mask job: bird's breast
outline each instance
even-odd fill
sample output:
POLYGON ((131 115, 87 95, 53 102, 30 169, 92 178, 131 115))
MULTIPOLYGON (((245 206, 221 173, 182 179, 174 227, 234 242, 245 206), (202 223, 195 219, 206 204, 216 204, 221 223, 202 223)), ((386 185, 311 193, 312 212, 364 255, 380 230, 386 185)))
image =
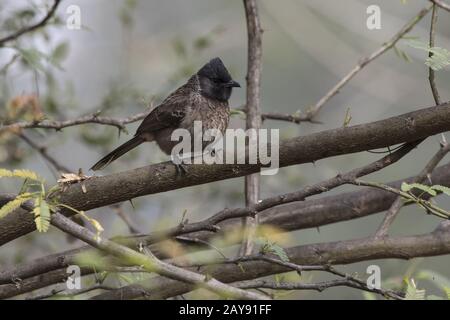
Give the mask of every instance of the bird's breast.
MULTIPOLYGON (((201 121, 201 129, 204 134, 206 130, 216 129, 224 133, 228 126, 230 114, 228 103, 205 98, 200 95, 191 99, 192 104, 186 107, 185 116, 177 128, 167 128, 162 130, 157 133, 155 139, 159 146, 166 154, 170 154, 172 152, 172 148, 181 141, 172 141, 171 137, 174 130, 181 128, 181 129, 185 129, 189 132, 193 149, 194 139, 198 133, 195 132, 196 128, 193 124, 197 121, 201 121)), ((204 141, 201 146, 204 148, 211 142, 204 141)))

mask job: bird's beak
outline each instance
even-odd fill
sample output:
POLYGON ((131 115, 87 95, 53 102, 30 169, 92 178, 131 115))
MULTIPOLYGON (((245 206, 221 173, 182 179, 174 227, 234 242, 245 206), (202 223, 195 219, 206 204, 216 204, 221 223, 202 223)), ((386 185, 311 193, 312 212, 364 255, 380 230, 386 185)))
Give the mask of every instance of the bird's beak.
POLYGON ((225 84, 225 87, 241 87, 239 83, 233 80, 229 81, 229 82, 225 84))

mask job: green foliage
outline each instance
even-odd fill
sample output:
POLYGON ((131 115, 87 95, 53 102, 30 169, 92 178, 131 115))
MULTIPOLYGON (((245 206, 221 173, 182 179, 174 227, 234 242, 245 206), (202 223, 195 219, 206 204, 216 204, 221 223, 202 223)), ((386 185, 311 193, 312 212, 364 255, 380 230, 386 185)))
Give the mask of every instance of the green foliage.
POLYGON ((33 211, 35 224, 38 231, 39 232, 45 232, 49 229, 50 223, 50 210, 49 206, 41 194, 40 196, 36 198, 35 202, 35 206, 33 211))
POLYGON ((425 290, 423 289, 418 289, 416 284, 414 280, 412 279, 405 278, 403 281, 404 288, 405 300, 425 300, 425 290))
POLYGON ((23 48, 16 47, 14 48, 18 51, 22 58, 25 63, 34 70, 38 71, 45 72, 44 61, 47 57, 44 53, 34 48, 25 49, 23 48))
POLYGON ((50 223, 50 219, 51 209, 45 198, 46 194, 44 183, 44 180, 39 175, 32 171, 24 169, 20 169, 12 171, 0 168, 0 178, 19 178, 24 179, 24 183, 18 196, 0 208, 0 219, 3 218, 18 208, 26 202, 30 200, 34 202, 33 214, 36 227, 39 232, 45 232, 48 230, 50 223), (38 190, 33 192, 33 188, 38 190))
POLYGON ((408 54, 403 50, 402 50, 396 46, 393 47, 393 48, 396 55, 400 58, 406 61, 406 62, 410 62, 412 61, 408 54))
POLYGON ((285 250, 280 246, 274 242, 270 242, 269 240, 265 239, 258 238, 255 242, 255 243, 260 245, 259 253, 263 254, 267 254, 271 253, 274 254, 279 257, 281 261, 288 262, 289 258, 285 250))
POLYGON ((352 117, 350 113, 350 107, 348 107, 346 111, 345 118, 344 117, 343 127, 347 127, 350 123, 352 119, 352 117))
POLYGON ((400 195, 409 201, 414 202, 425 209, 429 213, 433 214, 441 218, 450 219, 450 212, 439 207, 429 201, 422 199, 421 196, 423 193, 421 195, 417 196, 410 192, 413 189, 417 189, 422 191, 432 196, 436 196, 438 192, 442 192, 446 194, 450 194, 450 189, 444 186, 439 185, 429 186, 418 183, 414 183, 410 184, 403 182, 401 186, 401 191, 404 192, 400 195))
POLYGON ((450 188, 449 188, 445 186, 437 185, 433 185, 431 188, 434 190, 441 192, 447 195, 448 196, 450 196, 450 188))
POLYGON ((67 57, 69 53, 69 44, 66 42, 62 42, 55 47, 51 53, 49 58, 49 62, 60 69, 62 69, 61 64, 67 57))
POLYGON ((5 204, 4 206, 0 208, 0 219, 4 218, 6 216, 10 213, 19 208, 24 203, 32 198, 32 194, 30 193, 24 193, 19 195, 14 199, 5 204))
POLYGON ((437 194, 437 192, 430 186, 425 185, 417 183, 407 184, 409 183, 403 182, 401 186, 401 190, 405 192, 408 192, 412 190, 413 189, 418 189, 431 195, 432 196, 436 196, 437 194))
POLYGON ((247 114, 243 111, 238 109, 231 109, 230 111, 230 115, 233 116, 238 116, 242 118, 243 119, 245 119, 246 115, 247 114))
POLYGON ((414 48, 426 51, 429 53, 432 53, 432 56, 427 58, 425 62, 427 66, 435 71, 438 71, 449 65, 450 65, 450 51, 444 48, 438 47, 431 47, 426 43, 422 41, 418 40, 408 40, 408 45, 414 48))
POLYGON ((8 177, 9 178, 20 178, 32 180, 40 182, 44 182, 43 178, 39 177, 35 172, 29 170, 23 169, 19 169, 12 171, 5 169, 0 168, 0 178, 8 177))
POLYGON ((434 185, 430 186, 418 183, 414 183, 410 184, 403 182, 401 186, 401 190, 405 192, 409 192, 413 189, 418 189, 431 195, 432 196, 436 196, 438 192, 442 192, 448 196, 450 196, 450 188, 440 185, 434 185))

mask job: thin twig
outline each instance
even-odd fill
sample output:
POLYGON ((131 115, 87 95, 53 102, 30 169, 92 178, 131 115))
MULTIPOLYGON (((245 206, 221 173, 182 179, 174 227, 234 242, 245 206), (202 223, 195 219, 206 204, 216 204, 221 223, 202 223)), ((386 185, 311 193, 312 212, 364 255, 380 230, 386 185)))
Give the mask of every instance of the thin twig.
POLYGON ((450 12, 450 5, 441 0, 429 0, 432 2, 436 5, 450 12))
POLYGON ((307 119, 311 119, 316 116, 322 107, 334 96, 339 93, 344 86, 357 74, 366 66, 373 61, 386 52, 390 49, 394 47, 397 42, 406 34, 431 10, 432 6, 428 8, 423 8, 417 15, 401 28, 391 39, 386 42, 379 48, 371 54, 363 58, 329 91, 314 105, 309 108, 306 112, 307 116, 307 119))
POLYGON ((74 119, 59 121, 52 120, 32 121, 28 122, 24 121, 4 125, 0 127, 0 132, 8 130, 16 130, 21 129, 34 128, 53 129, 58 131, 64 128, 74 126, 85 124, 96 124, 112 126, 116 127, 120 130, 125 130, 125 125, 131 123, 141 120, 149 114, 150 110, 125 118, 100 117, 98 112, 90 115, 82 116, 78 118, 74 119))
POLYGON ((55 0, 52 6, 43 19, 37 23, 33 25, 24 28, 12 34, 1 39, 0 40, 0 47, 4 45, 7 42, 14 40, 27 33, 32 32, 46 25, 55 13, 58 6, 61 2, 61 0, 55 0))
MULTIPOLYGON (((436 5, 433 5, 432 15, 429 36, 429 48, 433 48, 435 44, 435 38, 436 28, 438 17, 438 9, 436 5)), ((441 104, 441 100, 437 87, 435 80, 435 72, 431 67, 427 70, 429 70, 429 81, 433 96, 436 105, 440 105, 441 104)), ((430 50, 429 55, 430 59, 433 55, 433 54, 430 50)))
POLYGON ((40 155, 50 164, 58 171, 61 173, 62 172, 68 173, 72 171, 53 157, 49 155, 47 151, 47 147, 39 145, 23 133, 21 133, 17 135, 24 141, 32 148, 39 152, 40 155))

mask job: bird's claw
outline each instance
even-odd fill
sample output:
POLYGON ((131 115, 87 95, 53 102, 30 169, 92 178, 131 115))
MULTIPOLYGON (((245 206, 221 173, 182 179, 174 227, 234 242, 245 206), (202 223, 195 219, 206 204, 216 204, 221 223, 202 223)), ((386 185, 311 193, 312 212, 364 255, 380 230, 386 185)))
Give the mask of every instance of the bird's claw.
POLYGON ((187 170, 185 166, 182 164, 175 164, 174 162, 174 165, 176 169, 177 177, 182 177, 186 175, 187 174, 187 170))

